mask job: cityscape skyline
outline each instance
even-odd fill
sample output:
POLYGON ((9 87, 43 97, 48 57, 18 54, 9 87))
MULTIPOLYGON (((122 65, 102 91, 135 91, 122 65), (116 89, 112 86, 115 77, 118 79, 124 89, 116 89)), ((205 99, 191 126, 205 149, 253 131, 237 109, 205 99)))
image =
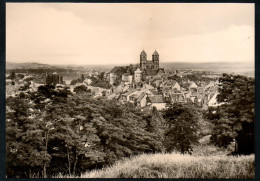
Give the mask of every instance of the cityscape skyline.
POLYGON ((16 63, 33 62, 49 64, 121 64, 138 63, 140 54, 143 49, 148 53, 148 60, 155 49, 159 52, 161 62, 207 63, 226 62, 231 63, 235 62, 242 63, 254 64, 254 4, 241 4, 221 3, 215 4, 209 3, 201 4, 191 3, 187 4, 165 3, 83 3, 7 3, 6 26, 6 61, 16 63))

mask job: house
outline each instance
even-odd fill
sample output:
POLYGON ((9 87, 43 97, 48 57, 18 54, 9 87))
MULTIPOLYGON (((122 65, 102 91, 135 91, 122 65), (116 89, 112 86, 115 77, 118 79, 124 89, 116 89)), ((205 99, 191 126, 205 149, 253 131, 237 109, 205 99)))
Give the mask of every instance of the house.
POLYGON ((92 82, 92 80, 88 78, 83 81, 88 85, 90 85, 92 82))
POLYGON ((190 98, 191 96, 191 92, 190 91, 186 91, 184 92, 185 98, 190 98))
POLYGON ((121 97, 121 101, 125 102, 129 102, 130 101, 130 97, 132 94, 137 92, 139 90, 134 89, 132 90, 131 90, 128 92, 122 94, 121 97))
POLYGON ((214 87, 215 85, 216 84, 212 81, 210 81, 209 84, 208 83, 205 87, 205 90, 207 90, 211 87, 214 87))
POLYGON ((198 93, 196 97, 194 103, 195 101, 195 105, 196 104, 199 106, 203 106, 203 100, 204 102, 203 97, 203 95, 198 93))
POLYGON ((125 92, 129 90, 130 89, 130 85, 125 85, 123 88, 122 92, 125 92))
POLYGON ((135 83, 138 83, 142 81, 142 71, 138 68, 134 73, 135 83))
POLYGON ((31 81, 30 87, 30 91, 34 92, 37 91, 39 86, 43 86, 45 84, 40 84, 36 83, 33 81, 31 81))
POLYGON ((195 98, 195 96, 191 96, 193 97, 190 97, 191 102, 194 103, 195 103, 196 96, 195 98))
POLYGON ((109 81, 110 85, 113 85, 115 83, 117 76, 116 74, 112 73, 110 73, 109 76, 109 81))
POLYGON ((154 83, 156 87, 159 87, 163 81, 161 80, 156 80, 152 83, 154 83))
POLYGON ((180 91, 181 89, 181 88, 177 81, 173 80, 166 80, 168 81, 164 81, 160 86, 160 87, 163 92, 171 90, 176 90, 180 91))
POLYGON ((156 89, 152 86, 148 84, 143 84, 142 90, 143 89, 153 90, 156 89))
POLYGON ((112 93, 110 89, 106 89, 98 87, 88 86, 87 87, 91 92, 94 96, 94 97, 98 97, 105 96, 106 93, 109 92, 107 93, 112 93))
POLYGON ((198 87, 195 82, 191 81, 189 85, 189 89, 197 89, 198 87))
POLYGON ((114 90, 115 93, 119 93, 123 92, 124 88, 124 84, 119 84, 114 90))
POLYGON ((112 99, 116 98, 116 93, 113 93, 107 96, 108 101, 109 100, 113 100, 112 99))
POLYGON ((139 94, 137 93, 133 93, 135 94, 131 94, 129 97, 129 102, 133 103, 134 104, 135 104, 139 96, 139 94))
POLYGON ((170 101, 173 103, 181 103, 185 102, 186 99, 185 98, 184 94, 180 91, 176 91, 172 92, 170 95, 169 93, 170 99, 170 101))
POLYGON ((208 106, 211 107, 216 107, 222 104, 220 103, 218 103, 217 100, 217 95, 220 93, 217 92, 215 93, 214 94, 212 97, 211 96, 208 102, 208 106))
POLYGON ((138 97, 137 102, 137 106, 142 108, 146 106, 147 104, 147 95, 143 92, 144 93, 140 93, 142 94, 138 97))
POLYGON ((148 103, 146 104, 150 106, 150 108, 154 107, 158 110, 161 110, 166 108, 166 103, 162 95, 150 95, 149 97, 148 95, 147 101, 148 103))
POLYGON ((112 90, 110 89, 105 89, 105 94, 108 95, 112 94, 112 90))
POLYGON ((127 92, 122 94, 121 97, 121 101, 124 102, 130 102, 136 104, 138 103, 138 99, 140 103, 140 101, 142 102, 139 104, 146 104, 146 101, 143 100, 143 94, 148 95, 153 95, 153 94, 150 90, 146 89, 133 89, 127 92), (141 95, 141 99, 140 97, 141 95))
POLYGON ((198 93, 202 94, 203 92, 203 87, 198 87, 197 90, 198 93))
POLYGON ((181 90, 181 88, 178 82, 176 81, 174 81, 172 88, 172 89, 177 90, 181 90))
POLYGON ((122 81, 126 82, 124 83, 127 84, 125 83, 132 84, 133 78, 133 77, 130 73, 126 73, 122 75, 122 81))

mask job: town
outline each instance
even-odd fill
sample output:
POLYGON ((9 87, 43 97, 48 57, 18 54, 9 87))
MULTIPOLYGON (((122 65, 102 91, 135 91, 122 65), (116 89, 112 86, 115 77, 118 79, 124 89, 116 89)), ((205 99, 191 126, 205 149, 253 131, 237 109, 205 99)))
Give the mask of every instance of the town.
POLYGON ((125 66, 116 66, 110 71, 105 72, 92 70, 84 70, 58 73, 49 71, 48 73, 44 73, 12 72, 6 74, 6 96, 14 96, 23 91, 37 91, 37 88, 42 85, 54 85, 58 89, 64 87, 69 87, 69 89, 73 94, 75 88, 81 86, 85 87, 90 90, 93 97, 105 97, 108 99, 115 99, 122 103, 130 102, 139 108, 144 109, 155 107, 159 110, 165 109, 168 102, 169 103, 179 103, 194 104, 200 107, 204 110, 210 107, 214 107, 218 106, 217 99, 219 82, 218 79, 222 74, 203 71, 183 70, 178 70, 166 71, 160 67, 159 53, 155 50, 152 56, 152 60, 147 60, 147 53, 143 50, 140 55, 140 64, 125 66))
POLYGON ((85 3, 74 3, 8 3, 4 4, 5 17, 3 17, 4 28, 3 35, 6 42, 3 51, 2 89, 5 94, 1 96, 5 106, 2 116, 3 124, 0 139, 6 141, 1 149, 4 156, 0 161, 3 166, 0 180, 7 178, 133 178, 208 179, 251 179, 258 178, 255 174, 255 154, 259 151, 254 139, 257 134, 255 98, 255 78, 257 74, 255 70, 255 3, 249 3, 85 3))

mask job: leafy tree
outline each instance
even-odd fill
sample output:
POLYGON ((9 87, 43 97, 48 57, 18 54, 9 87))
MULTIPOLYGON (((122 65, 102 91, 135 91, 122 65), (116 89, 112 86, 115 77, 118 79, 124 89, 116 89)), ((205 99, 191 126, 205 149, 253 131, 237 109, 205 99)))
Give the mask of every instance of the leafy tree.
POLYGON ((73 91, 77 94, 84 94, 88 92, 90 92, 90 91, 86 86, 82 85, 75 87, 73 91))
POLYGON ((174 80, 178 82, 181 82, 182 78, 180 77, 175 74, 175 75, 167 77, 167 79, 172 80, 174 80))
POLYGON ((104 76, 105 72, 101 72, 98 77, 99 77, 99 80, 103 80, 104 78, 104 76))
POLYGON ((100 76, 99 74, 99 78, 95 78, 94 76, 91 77, 92 83, 91 81, 91 86, 98 87, 102 88, 109 89, 111 86, 108 81, 104 80, 104 72, 101 72, 100 76))
POLYGON ((40 113, 34 109, 32 104, 30 103, 28 99, 22 99, 18 97, 8 98, 6 103, 9 109, 6 115, 7 119, 6 128, 7 135, 6 133, 7 171, 7 175, 14 176, 27 177, 31 178, 34 175, 40 173, 43 167, 44 163, 50 163, 50 155, 44 154, 45 150, 44 143, 43 131, 41 128, 41 123, 39 120, 35 121, 34 119, 37 118, 40 113))
POLYGON ((208 119, 212 120, 215 126, 211 139, 216 145, 223 147, 227 146, 235 139, 238 145, 238 150, 234 150, 239 154, 247 154, 254 153, 254 117, 255 95, 254 97, 255 89, 255 79, 239 75, 233 75, 223 74, 223 77, 219 79, 221 85, 219 89, 219 94, 217 97, 218 102, 223 103, 222 105, 216 108, 209 109, 208 115, 208 119))
MULTIPOLYGON (((34 103, 34 107, 35 109, 40 111, 39 117, 35 120, 41 120, 38 122, 42 133, 44 149, 44 158, 49 157, 47 156, 53 157, 49 151, 50 144, 53 138, 54 137, 58 127, 55 122, 58 120, 59 116, 58 112, 66 105, 68 96, 70 93, 67 89, 67 88, 56 90, 53 85, 44 85, 46 86, 41 86, 39 87, 37 92, 33 92, 29 94, 29 97, 30 101, 34 103)), ((53 161, 46 162, 46 160, 43 164, 43 177, 47 177, 48 170, 49 166, 52 162, 53 161)), ((32 123, 36 125, 36 122, 32 123)))
POLYGON ((71 81, 70 85, 74 85, 78 83, 78 81, 79 80, 75 79, 71 81))
POLYGON ((147 121, 143 119, 143 113, 130 103, 123 105, 114 100, 109 101, 104 98, 97 99, 81 94, 70 94, 67 88, 61 89, 55 89, 53 85, 47 85, 38 87, 38 91, 23 93, 16 97, 7 99, 7 106, 8 110, 7 119, 8 120, 7 127, 7 160, 7 177, 30 177, 34 174, 38 174, 38 177, 46 177, 60 173, 77 175, 89 169, 100 168, 106 165, 110 165, 120 158, 143 153, 150 153, 162 151, 162 142, 155 129, 150 131, 147 127, 147 121), (33 110, 33 117, 30 115, 28 110, 33 110))
POLYGON ((22 74, 18 74, 16 75, 19 79, 23 79, 24 77, 24 75, 22 74))
POLYGON ((17 77, 16 76, 15 71, 12 71, 9 77, 7 78, 13 80, 17 77))
POLYGON ((164 119, 163 118, 162 114, 154 107, 152 109, 146 110, 146 112, 144 114, 143 119, 146 120, 147 124, 146 126, 146 130, 151 133, 154 133, 161 142, 163 142, 165 138, 164 136, 165 134, 166 124, 164 119))
POLYGON ((81 81, 82 83, 85 79, 84 74, 82 74, 81 77, 81 81))
POLYGON ((71 85, 76 85, 78 83, 83 83, 83 82, 85 79, 83 73, 81 77, 82 78, 74 79, 72 80, 70 84, 71 85))
POLYGON ((172 151, 174 150, 179 151, 182 153, 187 153, 191 154, 192 152, 192 145, 198 141, 197 131, 198 129, 196 110, 190 106, 186 105, 178 104, 171 104, 173 105, 168 105, 168 108, 164 111, 163 115, 167 123, 168 127, 166 130, 165 135, 165 140, 164 144, 166 148, 166 151, 172 151))

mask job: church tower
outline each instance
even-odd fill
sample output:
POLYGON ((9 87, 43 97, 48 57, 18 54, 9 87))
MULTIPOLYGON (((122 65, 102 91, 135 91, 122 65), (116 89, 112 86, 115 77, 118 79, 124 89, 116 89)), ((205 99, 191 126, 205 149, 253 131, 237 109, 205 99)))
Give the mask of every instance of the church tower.
POLYGON ((146 69, 147 61, 147 55, 145 51, 143 50, 140 55, 140 65, 141 71, 145 70, 146 69))
POLYGON ((159 55, 157 51, 155 50, 152 56, 152 60, 154 64, 154 68, 157 70, 159 70, 159 55))

